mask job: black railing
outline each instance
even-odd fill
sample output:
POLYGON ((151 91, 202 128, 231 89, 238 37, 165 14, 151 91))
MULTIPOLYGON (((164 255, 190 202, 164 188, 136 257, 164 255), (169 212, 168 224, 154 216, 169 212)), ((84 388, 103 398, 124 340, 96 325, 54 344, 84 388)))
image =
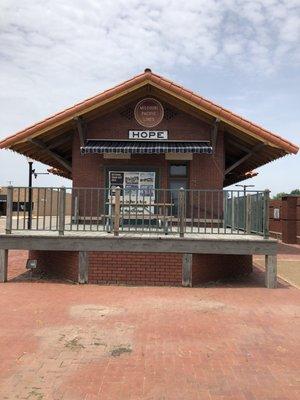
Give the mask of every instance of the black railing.
POLYGON ((147 186, 143 188, 64 188, 42 187, 38 188, 12 187, 7 187, 7 207, 6 230, 8 234, 14 231, 57 231, 61 236, 64 232, 83 231, 114 233, 116 236, 121 232, 153 233, 160 234, 176 234, 182 237, 187 234, 230 234, 234 235, 249 234, 255 234, 268 238, 268 213, 269 191, 211 190, 185 190, 155 189, 147 186))

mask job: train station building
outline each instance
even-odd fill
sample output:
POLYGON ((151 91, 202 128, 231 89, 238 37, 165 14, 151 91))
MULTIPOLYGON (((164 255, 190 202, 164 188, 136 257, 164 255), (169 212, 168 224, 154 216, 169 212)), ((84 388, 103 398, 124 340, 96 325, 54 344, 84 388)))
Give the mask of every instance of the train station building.
MULTIPOLYGON (((7 233, 11 240, 1 247, 6 251, 10 248, 28 248, 31 258, 37 260, 38 269, 44 273, 86 283, 177 285, 191 286, 214 280, 251 272, 253 254, 257 251, 270 257, 269 271, 274 270, 276 240, 269 239, 268 224, 269 192, 264 190, 243 191, 227 189, 231 185, 255 176, 257 168, 286 155, 297 153, 298 147, 285 139, 175 83, 146 69, 144 72, 114 87, 58 113, 3 140, 0 144, 0 148, 11 150, 47 165, 50 172, 70 179, 70 188, 59 188, 60 194, 52 198, 51 188, 46 188, 48 197, 47 215, 33 213, 30 232, 26 231, 28 214, 8 218, 7 233), (66 197, 72 204, 64 207, 66 197)), ((10 188, 15 203, 20 198, 25 205, 30 191, 35 191, 35 208, 42 195, 42 188, 10 188)), ((18 206, 14 205, 14 212, 18 214, 18 206)))

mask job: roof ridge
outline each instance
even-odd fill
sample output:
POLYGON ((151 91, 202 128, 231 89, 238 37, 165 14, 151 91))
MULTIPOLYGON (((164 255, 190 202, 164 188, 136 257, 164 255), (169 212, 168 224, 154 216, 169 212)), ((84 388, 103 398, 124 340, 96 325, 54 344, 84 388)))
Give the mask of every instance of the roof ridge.
POLYGON ((186 92, 190 93, 192 95, 204 100, 204 101, 209 103, 232 115, 244 121, 249 124, 262 130, 273 136, 275 136, 279 139, 291 145, 299 148, 300 147, 296 146, 291 142, 285 138, 281 137, 278 133, 275 133, 265 128, 261 125, 255 122, 250 121, 249 119, 241 115, 235 113, 230 110, 226 107, 224 107, 213 101, 191 90, 187 89, 182 85, 177 84, 170 80, 158 74, 151 73, 151 75, 158 77, 158 78, 163 80, 166 82, 170 83, 170 86, 174 86, 179 88, 186 92))
POLYGON ((69 111, 95 99, 101 95, 103 95, 106 93, 116 90, 117 88, 129 83, 130 82, 144 75, 145 75, 145 73, 141 73, 125 81, 105 90, 87 98, 87 99, 78 102, 68 107, 61 111, 56 112, 48 117, 41 120, 33 124, 28 126, 25 128, 6 138, 5 139, 0 141, 0 149, 1 147, 1 143, 5 141, 6 139, 11 138, 18 135, 23 132, 27 131, 43 123, 61 115, 69 111))
POLYGON ((0 141, 0 148, 9 147, 16 140, 22 140, 41 129, 47 128, 51 121, 58 123, 66 118, 70 117, 74 114, 84 111, 85 107, 96 105, 98 100, 104 100, 108 98, 113 94, 119 94, 130 88, 135 84, 139 84, 147 80, 171 92, 183 97, 192 102, 197 104, 207 112, 221 118, 227 123, 231 123, 255 135, 280 147, 284 148, 286 152, 297 153, 299 148, 291 142, 284 138, 241 116, 194 92, 158 74, 154 73, 147 67, 145 71, 125 81, 86 99, 48 117, 0 141))

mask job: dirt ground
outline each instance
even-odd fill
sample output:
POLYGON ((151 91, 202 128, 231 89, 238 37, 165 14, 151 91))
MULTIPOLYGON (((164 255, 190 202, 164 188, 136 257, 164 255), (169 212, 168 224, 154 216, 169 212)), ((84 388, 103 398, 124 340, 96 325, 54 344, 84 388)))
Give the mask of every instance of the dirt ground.
POLYGON ((137 287, 84 285, 37 280, 32 282, 24 269, 25 252, 11 252, 9 259, 9 282, 0 285, 0 399, 59 400, 149 399, 154 400, 180 399, 231 400, 294 400, 300 398, 300 291, 284 282, 275 290, 263 288, 263 273, 257 268, 251 277, 236 281, 212 286, 196 288, 137 287))

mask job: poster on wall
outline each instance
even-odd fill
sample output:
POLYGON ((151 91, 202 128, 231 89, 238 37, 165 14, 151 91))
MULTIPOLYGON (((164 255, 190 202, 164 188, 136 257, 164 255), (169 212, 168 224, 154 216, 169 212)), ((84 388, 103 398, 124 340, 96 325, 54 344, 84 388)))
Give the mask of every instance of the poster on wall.
POLYGON ((113 196, 114 196, 116 186, 121 188, 121 196, 122 194, 124 178, 124 173, 122 172, 110 172, 110 178, 109 176, 110 183, 109 188, 110 186, 110 195, 113 196))
POLYGON ((123 185, 124 177, 124 173, 122 172, 110 172, 110 183, 113 185, 123 185))
POLYGON ((144 198, 148 198, 150 201, 150 197, 154 198, 155 180, 155 173, 153 172, 141 172, 140 175, 140 196, 144 198))
POLYGON ((123 202, 128 203, 138 202, 139 198, 139 172, 124 172, 124 193, 123 202))
MULTIPOLYGON (((153 212, 152 207, 147 208, 140 206, 140 203, 145 204, 153 204, 155 201, 155 172, 141 171, 109 171, 109 178, 110 196, 113 200, 115 189, 117 186, 121 188, 121 201, 123 205, 130 204, 130 213, 131 212, 153 212), (132 207, 135 207, 134 211, 132 207)), ((126 212, 129 210, 122 210, 126 212)))

